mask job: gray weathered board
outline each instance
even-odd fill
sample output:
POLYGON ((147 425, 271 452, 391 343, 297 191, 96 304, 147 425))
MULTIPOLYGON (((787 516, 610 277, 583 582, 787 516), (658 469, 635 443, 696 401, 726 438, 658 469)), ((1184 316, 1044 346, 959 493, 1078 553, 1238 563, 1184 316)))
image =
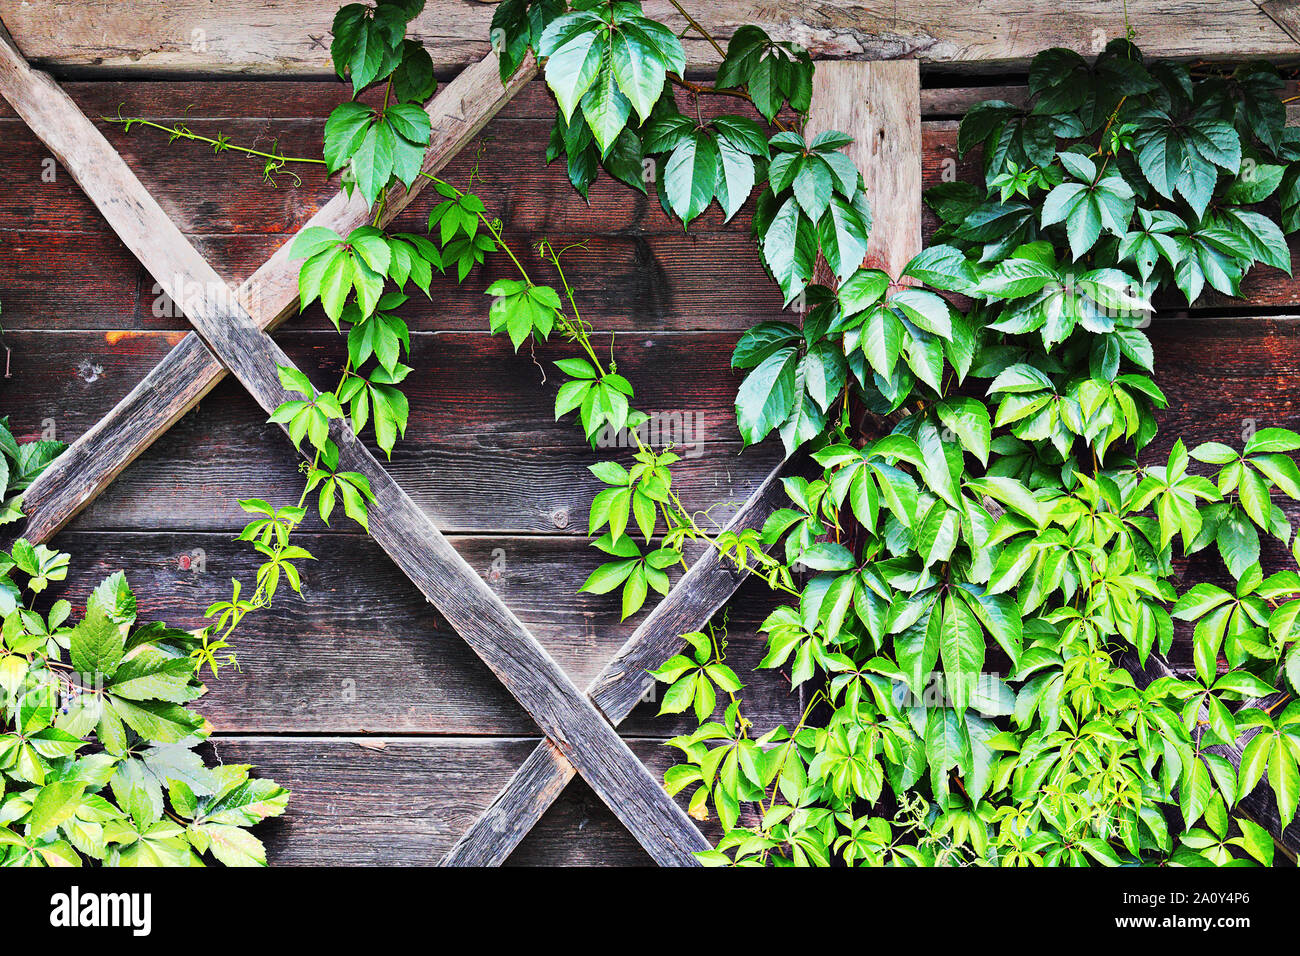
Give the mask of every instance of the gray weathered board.
MULTIPOLYGON (((1056 45, 1094 53, 1131 26, 1148 54, 1192 58, 1296 57, 1297 43, 1252 0, 934 0, 914 3, 863 3, 858 0, 698 0, 684 6, 724 42, 740 24, 756 23, 778 38, 799 41, 821 59, 914 59, 969 71, 1022 67, 1040 49, 1056 45)), ((171 0, 167 3, 144 3, 139 0, 0 0, 0 16, 9 24, 24 52, 39 64, 74 73, 210 74, 329 75, 330 23, 339 4, 310 0, 171 0)), ((468 0, 428 0, 411 32, 429 48, 440 71, 475 62, 489 49, 489 28, 495 4, 468 0)), ((682 33, 691 69, 713 67, 719 58, 709 45, 686 29, 687 23, 668 0, 646 0, 645 11, 682 33)))

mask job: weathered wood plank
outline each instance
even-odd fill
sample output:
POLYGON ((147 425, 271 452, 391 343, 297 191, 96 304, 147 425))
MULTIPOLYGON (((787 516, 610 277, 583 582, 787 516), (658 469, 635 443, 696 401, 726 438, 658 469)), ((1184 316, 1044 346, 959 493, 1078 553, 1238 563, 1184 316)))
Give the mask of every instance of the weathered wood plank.
MULTIPOLYGON (((549 268, 533 253, 533 243, 543 235, 560 245, 582 240, 587 245, 566 255, 566 267, 584 315, 597 329, 624 332, 743 330, 760 321, 783 317, 780 293, 764 272, 754 243, 743 228, 727 232, 601 236, 579 231, 534 233, 510 229, 508 237, 527 269, 540 281, 553 277, 549 268), (724 270, 730 281, 722 283, 717 278, 724 270)), ((37 330, 182 331, 186 320, 151 277, 144 276, 117 240, 101 234, 3 232, 12 219, 0 214, 0 276, 4 276, 3 309, 5 331, 37 330), (96 268, 86 275, 85 263, 94 261, 96 268)), ((509 277, 514 267, 505 256, 492 256, 463 283, 435 274, 431 299, 409 286, 410 300, 396 310, 414 331, 483 331, 487 329, 487 287, 496 279, 509 277)), ((225 275, 246 274, 284 240, 280 235, 190 235, 197 248, 225 275)), ((294 329, 334 330, 317 303, 291 322, 294 329)), ((422 234, 423 224, 411 224, 422 234)))
POLYGON ((823 64, 814 75, 813 106, 808 125, 808 136, 831 129, 851 134, 855 140, 845 151, 863 173, 873 218, 864 265, 883 270, 895 280, 921 247, 921 174, 922 139, 919 101, 920 79, 917 61, 823 64))
MULTIPOLYGON (((533 636, 457 552, 345 425, 330 430, 339 450, 338 470, 359 472, 367 477, 375 499, 369 515, 370 532, 394 561, 449 620, 656 861, 664 865, 694 865, 693 853, 709 845, 681 808, 677 806, 533 636)), ((91 198, 127 246, 184 311, 211 350, 269 413, 293 396, 281 385, 279 370, 294 365, 239 302, 230 302, 221 279, 161 209, 102 135, 48 76, 32 70, 7 41, 0 43, 0 90, 91 198)))
MULTIPOLYGON (((605 454, 587 449, 570 421, 553 421, 554 375, 543 385, 528 353, 516 355, 507 342, 480 333, 412 337, 418 374, 408 379, 412 411, 407 438, 395 451, 393 473, 420 505, 456 531, 579 533, 595 483, 584 466, 605 454), (465 478, 492 473, 494 498, 465 478)), ((86 530, 115 528, 238 529, 243 519, 234 499, 250 493, 296 499, 299 489, 295 458, 274 433, 259 427, 265 415, 233 385, 214 394, 157 449, 135 464, 77 526, 86 530)), ((1300 375, 1300 319, 1273 318, 1157 319, 1148 330, 1155 350, 1157 381, 1172 401, 1147 460, 1156 460, 1180 434, 1188 442, 1238 440, 1247 429, 1273 426, 1300 429, 1300 402, 1292 385, 1300 375)), ((770 443, 740 454, 731 405, 738 379, 727 366, 733 335, 617 336, 615 351, 644 408, 691 427, 668 435, 693 447, 678 470, 693 508, 745 497, 774 462, 779 448, 770 443)), ((102 333, 9 333, 3 341, 12 348, 6 406, 14 426, 24 437, 38 437, 48 423, 64 441, 74 439, 110 409, 170 349, 166 333, 115 336, 111 345, 102 333)), ((342 343, 334 333, 292 333, 278 336, 290 356, 325 382, 342 356, 342 343)), ((567 353, 558 342, 536 352, 542 363, 567 353)))
MULTIPOLYGON (((128 395, 118 409, 96 425, 28 490, 25 501, 28 517, 26 533, 36 541, 49 536, 108 485, 144 449, 205 395, 225 373, 221 366, 196 337, 186 339, 128 395)), ((37 129, 60 162, 83 187, 106 174, 94 165, 110 156, 117 181, 100 192, 101 210, 122 207, 122 190, 140 183, 87 119, 47 76, 30 70, 8 41, 0 45, 0 79, 6 99, 33 129, 37 129), (60 127, 71 117, 78 117, 80 137, 60 127), (100 148, 82 152, 88 142, 100 148)), ((423 167, 435 172, 484 125, 535 67, 526 63, 506 87, 501 84, 493 56, 467 69, 430 102, 428 109, 434 133, 423 167)), ((254 328, 272 326, 290 312, 297 300, 296 265, 290 262, 287 242, 234 295, 238 307, 252 309, 254 328)), ((177 274, 205 281, 209 287, 191 290, 197 299, 215 306, 231 298, 223 283, 168 219, 165 226, 190 252, 174 264, 180 272, 154 276, 179 304, 190 298, 175 287, 177 274)), ((340 192, 309 221, 309 225, 328 225, 342 234, 367 221, 368 213, 358 194, 351 199, 340 192)), ((140 223, 134 232, 120 236, 138 258, 158 240, 140 223)), ((418 179, 410 191, 397 190, 387 205, 395 215, 409 202, 425 179, 418 179)))
MULTIPOLYGON (((271 778, 294 791, 286 814, 257 826, 253 832, 265 841, 271 866, 372 865, 426 866, 435 864, 459 834, 487 804, 537 742, 537 737, 479 738, 455 737, 433 738, 370 735, 352 738, 251 736, 214 737, 211 748, 225 763, 253 763, 258 775, 271 778)), ((508 862, 512 865, 649 866, 653 862, 581 779, 572 785, 508 862)), ((632 740, 632 751, 659 775, 674 762, 674 752, 659 739, 632 740)), ((715 822, 701 824, 714 839, 719 834, 715 822)))
MULTIPOLYGON (((1091 52, 1132 24, 1149 55, 1182 57, 1289 57, 1297 54, 1296 43, 1250 0, 1129 0, 1127 7, 1119 0, 992 0, 974 6, 957 0, 936 0, 921 6, 870 5, 848 0, 754 2, 747 0, 694 4, 695 15, 725 42, 738 25, 757 22, 778 38, 798 40, 820 58, 894 59, 915 58, 930 64, 961 64, 965 69, 1022 66, 1041 48, 1060 45, 1091 52)), ((330 25, 335 6, 310 0, 268 0, 253 7, 235 0, 182 0, 145 6, 120 0, 90 4, 67 0, 2 0, 0 12, 26 55, 42 65, 77 73, 252 73, 290 76, 327 75, 330 25)), ((464 0, 429 0, 411 32, 428 47, 439 70, 472 62, 486 53, 493 5, 464 0)), ((717 53, 693 33, 683 40, 692 69, 717 63, 717 53)), ((666 0, 648 0, 645 11, 682 33, 687 23, 666 0)))
MULTIPOLYGON (((304 598, 284 592, 271 608, 245 619, 234 640, 242 670, 222 670, 199 707, 220 733, 345 733, 537 735, 536 726, 416 588, 403 578, 374 542, 361 534, 300 535, 298 539, 318 560, 303 563, 304 598)), ((603 558, 582 539, 497 536, 453 536, 448 539, 471 566, 514 611, 571 678, 582 687, 591 682, 660 599, 656 594, 643 611, 621 623, 618 600, 576 591, 603 558)), ((70 578, 51 593, 82 606, 92 589, 109 574, 123 569, 139 600, 141 618, 188 629, 205 625, 203 612, 210 603, 228 598, 232 576, 250 583, 260 556, 228 535, 187 532, 83 533, 64 531, 52 543, 73 555, 70 578)), ((776 671, 754 671, 766 644, 756 630, 775 600, 760 581, 744 585, 726 615, 730 663, 747 685, 747 712, 763 730, 798 718, 800 699, 776 671)), ((693 730, 692 718, 656 717, 658 703, 650 701, 636 708, 621 729, 625 736, 668 736, 693 730)))
MULTIPOLYGON (((615 656, 586 689, 591 700, 616 726, 622 722, 656 681, 648 672, 683 647, 682 634, 700 630, 735 593, 748 575, 712 548, 697 560, 666 597, 646 617, 615 656)), ((548 740, 539 745, 528 757, 511 780, 441 861, 444 866, 500 866, 575 776, 575 768, 560 749, 548 740)), ((786 497, 778 479, 785 469, 775 469, 726 527, 735 531, 760 527, 786 497)))
MULTIPOLYGON (((412 363, 421 371, 406 382, 413 409, 406 446, 433 441, 445 444, 472 442, 481 447, 588 447, 568 419, 556 424, 552 407, 558 378, 552 373, 543 384, 542 373, 526 350, 516 355, 508 341, 482 333, 412 334, 412 363)), ((45 415, 59 416, 59 437, 74 438, 129 391, 135 371, 149 367, 168 350, 176 333, 21 333, 5 337, 13 350, 11 389, 24 400, 14 412, 15 424, 24 434, 36 431, 45 415)), ((696 411, 695 431, 671 432, 667 437, 680 443, 738 441, 731 408, 738 378, 727 369, 736 333, 619 335, 613 342, 620 369, 637 385, 637 401, 650 412, 696 411)), ((291 357, 322 383, 339 371, 345 346, 341 337, 333 333, 285 332, 276 337, 291 357)), ((544 364, 571 354, 571 348, 558 340, 537 347, 536 359, 544 364)), ((204 405, 204 414, 223 419, 237 410, 204 405)), ((608 350, 609 336, 594 337, 597 349, 608 350)), ((252 413, 239 413, 238 421, 247 424, 252 413)))
POLYGON ((1300 43, 1300 10, 1295 0, 1266 0, 1260 4, 1261 10, 1267 15, 1293 39, 1300 43))
MULTIPOLYGON (((476 164, 484 181, 474 183, 492 209, 508 212, 510 238, 543 276, 547 271, 530 250, 543 235, 562 242, 592 238, 590 249, 571 254, 584 306, 598 327, 679 329, 747 325, 750 317, 774 318, 780 305, 741 221, 726 226, 711 212, 685 238, 653 201, 604 179, 593 188, 590 207, 571 189, 560 166, 542 164, 547 123, 530 117, 552 107, 541 83, 534 80, 445 172, 465 184, 476 164), (737 277, 736 282, 716 283, 718 262, 737 277)), ((159 290, 135 268, 92 206, 65 175, 45 183, 46 149, 13 117, 11 134, 0 137, 0 159, 18 186, 0 199, 0 228, 18 230, 0 243, 0 271, 13 274, 5 290, 6 328, 185 328, 182 315, 168 316, 159 290), (125 307, 136 285, 141 286, 138 307, 128 320, 125 307), (84 283, 82 264, 88 260, 106 264, 84 283)), ((264 187, 257 166, 197 145, 167 144, 163 135, 108 128, 105 133, 224 277, 247 276, 335 192, 333 183, 308 166, 302 186, 264 187)), ((288 84, 306 104, 290 113, 318 112, 313 120, 202 120, 202 114, 228 115, 234 108, 222 82, 83 85, 81 102, 111 113, 124 95, 128 116, 138 107, 163 120, 192 104, 198 117, 185 120, 197 128, 261 143, 280 137, 285 148, 308 153, 317 152, 324 113, 341 95, 338 83, 288 84)), ((481 290, 509 267, 496 258, 461 291, 439 276, 437 310, 418 294, 407 311, 416 328, 483 328, 481 290)), ((954 123, 924 123, 925 185, 950 177, 978 178, 976 158, 956 164, 954 123)), ((1279 306, 1300 300, 1300 282, 1275 269, 1259 268, 1247 280, 1252 302, 1205 296, 1205 307, 1279 306)), ((928 98, 943 92, 954 109, 988 96, 1014 96, 1021 87, 921 91, 928 98)), ((410 208, 399 217, 399 229, 423 231, 424 209, 410 208)), ((324 329, 324 316, 314 307, 303 320, 324 329)), ((242 83, 246 113, 256 84, 242 83)), ((1176 295, 1164 305, 1181 310, 1176 295)), ((257 110, 270 98, 258 95, 257 110)), ((935 223, 926 215, 927 235, 935 223)))

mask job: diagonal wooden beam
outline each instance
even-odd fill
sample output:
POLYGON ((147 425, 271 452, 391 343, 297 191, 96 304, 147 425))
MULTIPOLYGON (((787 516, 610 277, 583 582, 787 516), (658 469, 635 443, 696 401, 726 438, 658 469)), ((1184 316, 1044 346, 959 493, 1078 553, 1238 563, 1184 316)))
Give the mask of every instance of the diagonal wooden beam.
POLYGON ((1260 9, 1294 40, 1300 41, 1300 4, 1295 0, 1266 0, 1260 4, 1260 9))
MULTIPOLYGON (((448 542, 428 518, 373 457, 344 422, 335 421, 330 433, 339 447, 339 468, 366 474, 376 499, 369 518, 371 535, 449 621, 650 854, 660 865, 695 865, 694 853, 710 845, 609 724, 527 629, 448 542)), ((0 42, 0 90, 88 195, 128 247, 181 308, 212 351, 268 413, 293 396, 280 385, 278 369, 294 365, 242 305, 228 297, 222 280, 169 218, 95 126, 48 76, 32 70, 8 42, 0 42)))
MULTIPOLYGON (((876 217, 870 236, 865 264, 883 269, 894 278, 921 248, 921 159, 919 67, 915 60, 891 62, 842 62, 818 64, 807 132, 839 129, 855 137, 847 152, 861 170, 876 217)), ((711 550, 692 567, 668 596, 634 632, 619 653, 587 689, 592 701, 616 724, 625 718, 654 679, 646 672, 680 650, 682 633, 700 630, 735 591, 745 576, 711 550)), ((546 742, 538 746, 480 817, 443 858, 442 866, 501 865, 575 774, 562 755, 546 742)), ((784 498, 778 476, 791 473, 784 466, 773 471, 727 527, 736 530, 760 526, 784 498)))
MULTIPOLYGON (((586 690, 589 697, 615 726, 623 721, 655 679, 647 672, 683 648, 682 634, 700 630, 732 596, 748 575, 712 548, 696 560, 664 600, 655 607, 586 690)), ((490 804, 442 859, 441 866, 492 866, 501 865, 554 802, 577 771, 550 739, 539 744, 490 804)), ((726 530, 760 529, 769 516, 785 499, 779 476, 793 473, 792 463, 786 462, 774 469, 727 524, 726 530)))
MULTIPOLYGON (((24 494, 25 537, 36 542, 47 540, 99 495, 127 466, 184 415, 227 374, 224 367, 195 333, 189 333, 109 414, 79 438, 24 494)), ((531 57, 504 86, 500 80, 496 54, 490 54, 446 84, 426 108, 432 124, 432 138, 422 168, 435 174, 477 135, 492 117, 537 73, 531 57)), ((235 295, 259 327, 271 330, 292 313, 298 302, 297 265, 290 258, 290 239, 245 281, 235 295)), ((0 77, 5 95, 26 120, 42 122, 43 101, 55 84, 43 74, 31 72, 0 26, 0 77)), ((361 197, 340 192, 326 203, 302 228, 324 226, 344 235, 369 221, 370 213, 361 197)), ((387 198, 383 218, 387 223, 410 203, 429 180, 420 176, 409 190, 397 188, 387 198)))

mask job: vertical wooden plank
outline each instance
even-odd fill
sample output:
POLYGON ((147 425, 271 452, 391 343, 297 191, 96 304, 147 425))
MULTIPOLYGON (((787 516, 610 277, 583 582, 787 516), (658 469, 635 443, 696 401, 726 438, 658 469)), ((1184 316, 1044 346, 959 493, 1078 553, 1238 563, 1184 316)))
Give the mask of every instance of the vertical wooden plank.
MULTIPOLYGON (((919 67, 915 61, 837 62, 818 63, 807 133, 836 129, 855 137, 847 152, 862 171, 874 217, 865 263, 882 269, 896 279, 905 264, 921 250, 921 140, 919 67)), ((668 598, 653 612, 587 690, 597 705, 615 724, 624 718, 650 680, 645 669, 656 667, 680 647, 680 633, 698 629, 735 590, 743 576, 731 580, 714 555, 707 555, 680 581, 668 598), (711 595, 708 601, 692 600, 691 590, 711 595)), ((441 862, 446 866, 500 865, 556 798, 575 771, 548 741, 536 748, 509 783, 441 862)), ((736 516, 746 526, 780 504, 783 494, 774 474, 736 516)))
POLYGON ((812 107, 807 127, 808 138, 826 130, 838 130, 853 136, 854 141, 845 151, 861 170, 873 216, 865 265, 882 270, 896 280, 910 259, 921 251, 921 187, 922 165, 919 64, 917 60, 888 61, 830 61, 818 63, 814 78, 812 107))

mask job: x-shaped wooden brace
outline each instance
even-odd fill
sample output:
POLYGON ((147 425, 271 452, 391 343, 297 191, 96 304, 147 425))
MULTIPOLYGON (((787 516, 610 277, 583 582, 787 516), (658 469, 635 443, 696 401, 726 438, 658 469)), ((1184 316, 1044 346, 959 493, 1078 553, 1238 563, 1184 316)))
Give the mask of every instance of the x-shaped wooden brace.
MULTIPOLYGON (((613 730, 654 680, 646 672, 682 647, 680 634, 699 629, 733 593, 746 576, 711 550, 698 560, 582 695, 537 641, 461 557, 343 423, 331 431, 340 448, 340 468, 366 473, 376 497, 370 522, 372 536, 470 644, 548 736, 445 859, 445 864, 501 863, 578 772, 658 863, 688 865, 708 843, 613 730)), ((99 208, 119 236, 185 312, 195 329, 106 417, 82 437, 27 493, 28 538, 44 541, 107 486, 123 468, 196 403, 230 369, 268 413, 288 396, 279 383, 278 368, 292 364, 265 332, 291 313, 297 300, 296 273, 285 244, 243 286, 233 304, 221 280, 156 203, 106 140, 50 77, 30 69, 5 32, 0 39, 0 90, 99 208)), ((503 87, 494 55, 460 73, 428 107, 434 133, 423 168, 431 173, 445 165, 536 72, 528 62, 503 87)), ((760 526, 776 506, 779 469, 770 474, 727 526, 733 530, 760 526)), ((365 204, 340 192, 307 225, 326 225, 344 234, 369 218, 365 204)), ((411 202, 423 180, 410 190, 395 190, 387 199, 385 221, 411 202)), ((919 126, 913 159, 919 165, 919 126)))
MULTIPOLYGON (((339 469, 365 474, 375 497, 369 520, 369 533, 475 651, 658 864, 689 865, 708 842, 585 695, 581 693, 547 651, 439 532, 430 519, 392 479, 345 423, 335 422, 330 435, 339 447, 339 469)), ((51 78, 30 68, 6 36, 0 56, 0 74, 6 98, 92 200, 121 239, 184 312, 203 341, 190 346, 193 359, 202 360, 204 348, 233 374, 268 414, 293 396, 280 385, 279 370, 294 364, 241 304, 228 295, 225 283, 164 212, 105 138, 51 78)))

